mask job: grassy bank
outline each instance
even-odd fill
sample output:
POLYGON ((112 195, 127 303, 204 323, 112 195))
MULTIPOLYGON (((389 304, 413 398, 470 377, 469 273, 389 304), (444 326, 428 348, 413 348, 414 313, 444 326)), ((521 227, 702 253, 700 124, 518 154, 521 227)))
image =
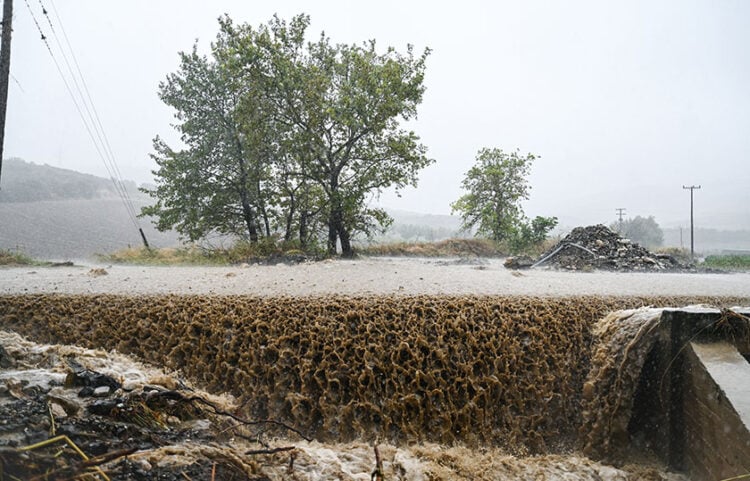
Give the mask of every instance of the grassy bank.
POLYGON ((227 265, 271 261, 275 259, 282 261, 287 260, 296 260, 319 256, 318 250, 311 250, 307 252, 301 251, 295 243, 283 243, 261 242, 255 244, 242 242, 236 244, 229 248, 205 248, 197 246, 190 246, 178 248, 163 248, 159 249, 131 248, 120 250, 113 253, 98 256, 101 261, 122 264, 145 265, 227 265))
POLYGON ((706 267, 729 270, 750 271, 750 255, 712 255, 706 257, 702 265, 706 267))
MULTIPOLYGON (((196 246, 156 249, 130 248, 99 256, 100 261, 123 264, 146 265, 225 265, 263 262, 297 262, 301 260, 322 258, 326 255, 319 247, 303 250, 295 243, 278 243, 262 241, 256 244, 240 242, 229 248, 204 248, 196 246)), ((506 245, 488 239, 458 238, 431 242, 395 242, 360 245, 355 248, 356 255, 375 257, 382 256, 407 257, 505 257, 512 252, 506 245)), ((556 243, 559 239, 551 239, 541 244, 530 248, 525 252, 535 258, 556 243)))
POLYGON ((357 253, 368 256, 396 256, 419 257, 500 257, 508 254, 497 243, 486 239, 449 239, 435 242, 398 242, 373 244, 357 248, 357 253))
POLYGON ((0 249, 0 266, 12 266, 35 265, 39 263, 27 255, 20 252, 13 252, 9 250, 0 249))

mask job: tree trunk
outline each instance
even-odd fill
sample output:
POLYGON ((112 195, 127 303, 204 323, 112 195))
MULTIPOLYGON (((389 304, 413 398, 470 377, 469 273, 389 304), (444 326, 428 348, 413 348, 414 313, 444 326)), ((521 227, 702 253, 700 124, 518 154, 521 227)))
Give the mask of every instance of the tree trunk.
POLYGON ((251 207, 247 199, 247 195, 243 188, 243 193, 241 193, 241 200, 243 212, 243 218, 245 222, 248 232, 249 236, 251 242, 256 243, 258 240, 258 234, 255 221, 255 217, 251 207))
POLYGON ((332 206, 331 207, 328 220, 328 234, 327 249, 328 255, 334 256, 337 252, 338 228, 339 223, 337 219, 340 217, 340 207, 332 206))
POLYGON ((329 190, 330 192, 329 197, 330 209, 328 219, 328 240, 327 245, 328 251, 328 255, 334 256, 337 252, 337 242, 343 215, 343 208, 340 197, 338 187, 338 176, 332 175, 329 180, 329 190))
POLYGON ((349 233, 343 224, 344 223, 340 221, 338 230, 340 241, 341 239, 342 251, 342 256, 346 258, 354 258, 354 252, 352 247, 349 233))
POLYGON ((302 210, 300 214, 299 229, 299 236, 300 244, 303 249, 307 247, 308 239, 308 214, 306 210, 302 210))
POLYGON ((270 223, 265 205, 263 205, 262 208, 262 216, 264 224, 265 232, 265 236, 269 238, 271 237, 270 223))
POLYGON ((256 223, 255 214, 250 204, 247 186, 247 174, 244 159, 240 158, 239 160, 240 172, 240 182, 239 193, 244 221, 246 225, 249 237, 251 242, 256 243, 258 240, 258 233, 256 223))

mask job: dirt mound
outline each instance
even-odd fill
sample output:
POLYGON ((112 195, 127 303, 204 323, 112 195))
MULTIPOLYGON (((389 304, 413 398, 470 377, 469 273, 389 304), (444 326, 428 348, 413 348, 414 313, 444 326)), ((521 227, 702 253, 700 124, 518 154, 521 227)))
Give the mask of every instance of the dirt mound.
POLYGON ((567 236, 555 246, 541 256, 534 265, 569 270, 591 270, 598 269, 618 271, 680 271, 692 269, 693 266, 682 264, 670 255, 654 253, 600 224, 586 227, 577 227, 567 236))

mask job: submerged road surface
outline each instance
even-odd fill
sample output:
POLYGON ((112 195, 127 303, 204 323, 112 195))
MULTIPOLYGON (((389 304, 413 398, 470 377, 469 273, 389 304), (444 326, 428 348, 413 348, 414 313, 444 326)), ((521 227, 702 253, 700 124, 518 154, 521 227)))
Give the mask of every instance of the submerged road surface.
POLYGON ((418 294, 571 296, 575 295, 708 296, 737 296, 750 298, 750 273, 707 274, 703 273, 660 273, 564 272, 539 269, 513 272, 504 268, 500 259, 478 259, 474 260, 407 258, 365 258, 351 261, 333 260, 295 265, 210 267, 168 267, 101 265, 82 265, 70 267, 17 267, 0 269, 0 294, 47 293, 187 294, 243 294, 265 296, 289 295, 296 296, 338 294, 350 295, 395 294, 411 295, 418 294))

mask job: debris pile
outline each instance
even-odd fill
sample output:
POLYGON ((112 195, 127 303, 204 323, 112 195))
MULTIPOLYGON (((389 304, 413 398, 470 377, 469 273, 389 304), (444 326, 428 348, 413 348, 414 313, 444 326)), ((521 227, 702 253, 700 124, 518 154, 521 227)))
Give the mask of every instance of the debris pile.
POLYGON ((223 479, 247 479, 259 470, 256 453, 276 452, 260 440, 257 427, 267 425, 263 422, 254 422, 252 427, 226 410, 234 408, 232 398, 213 396, 193 390, 177 379, 118 354, 67 346, 34 344, 14 333, 0 330, 0 345, 3 361, 0 370, 0 479, 23 479, 160 479, 164 480, 209 479, 213 475, 223 479), (183 452, 181 457, 166 455, 163 450, 183 452))
POLYGON ((597 269, 619 271, 675 271, 692 269, 692 266, 681 263, 671 255, 654 253, 600 224, 591 226, 576 228, 567 236, 555 246, 539 258, 533 267, 550 267, 559 269, 587 271, 597 269))

